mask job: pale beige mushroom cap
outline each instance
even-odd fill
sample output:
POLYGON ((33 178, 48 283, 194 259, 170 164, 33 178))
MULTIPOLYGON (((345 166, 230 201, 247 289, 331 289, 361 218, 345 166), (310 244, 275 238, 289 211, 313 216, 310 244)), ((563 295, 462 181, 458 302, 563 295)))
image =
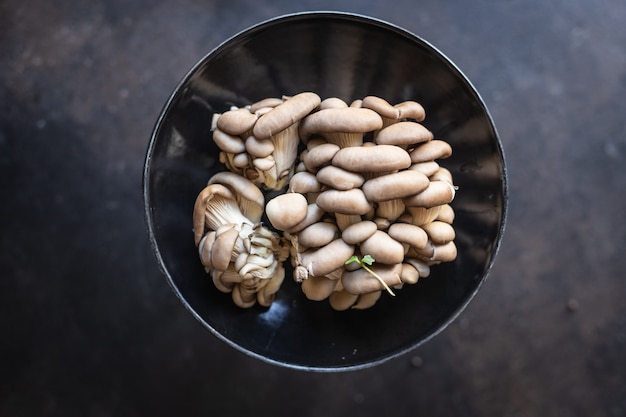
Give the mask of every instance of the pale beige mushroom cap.
POLYGON ((433 134, 425 127, 417 122, 401 121, 386 127, 379 131, 375 139, 376 143, 406 147, 421 143, 427 142, 433 139, 433 134))
MULTIPOLYGON (((349 133, 361 135, 361 143, 363 134, 382 128, 382 118, 377 113, 369 109, 348 107, 346 108, 328 108, 317 111, 305 117, 301 122, 299 128, 300 135, 305 142, 311 135, 318 134, 324 136, 329 142, 333 143, 333 140, 338 139, 336 135, 349 133)), ((355 142, 353 143, 336 143, 339 147, 360 145, 360 143, 355 142)))
POLYGON ((277 196, 270 200, 265 207, 265 211, 269 221, 276 229, 284 231, 290 229, 301 222, 306 218, 308 207, 308 203, 305 197, 299 193, 285 193, 277 196))
POLYGON ((282 103, 273 108, 258 119, 253 129, 253 135, 261 139, 267 138, 280 132, 299 121, 314 110, 320 104, 321 100, 317 94, 310 92, 303 92, 288 98, 282 103))

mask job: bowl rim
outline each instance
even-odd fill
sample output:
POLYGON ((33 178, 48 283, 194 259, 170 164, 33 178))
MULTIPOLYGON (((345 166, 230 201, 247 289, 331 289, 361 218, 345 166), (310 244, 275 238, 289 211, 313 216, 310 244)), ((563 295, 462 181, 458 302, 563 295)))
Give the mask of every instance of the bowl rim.
POLYGON ((360 370, 373 367, 392 360, 409 353, 438 335, 456 320, 474 298, 490 274, 501 246, 507 221, 509 198, 508 175, 506 160, 501 140, 492 116, 479 92, 470 80, 448 56, 428 41, 416 34, 398 25, 379 18, 352 12, 325 10, 311 10, 284 14, 261 21, 235 33, 218 44, 196 62, 176 84, 162 108, 154 125, 147 148, 142 176, 142 195, 144 210, 144 221, 153 255, 157 262, 157 266, 176 296, 188 311, 207 329, 220 340, 240 352, 269 364, 300 371, 310 371, 324 373, 333 373, 360 370), (182 92, 182 88, 195 74, 203 64, 235 40, 257 30, 291 20, 299 20, 308 18, 328 18, 354 21, 365 24, 373 24, 422 44, 438 55, 465 83, 479 105, 494 133, 495 143, 502 170, 502 202, 500 223, 489 258, 481 277, 473 290, 445 321, 421 339, 404 348, 377 359, 358 364, 330 366, 309 366, 281 361, 250 350, 236 343, 218 331, 201 317, 184 297, 166 266, 156 238, 149 186, 152 160, 156 141, 172 105, 182 92))

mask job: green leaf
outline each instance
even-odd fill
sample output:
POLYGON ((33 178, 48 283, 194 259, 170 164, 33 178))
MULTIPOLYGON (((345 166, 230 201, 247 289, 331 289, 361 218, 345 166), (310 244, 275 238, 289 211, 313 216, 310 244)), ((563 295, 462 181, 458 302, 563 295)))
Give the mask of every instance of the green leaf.
POLYGON ((361 262, 371 266, 375 261, 375 259, 370 255, 366 255, 362 258, 361 262))

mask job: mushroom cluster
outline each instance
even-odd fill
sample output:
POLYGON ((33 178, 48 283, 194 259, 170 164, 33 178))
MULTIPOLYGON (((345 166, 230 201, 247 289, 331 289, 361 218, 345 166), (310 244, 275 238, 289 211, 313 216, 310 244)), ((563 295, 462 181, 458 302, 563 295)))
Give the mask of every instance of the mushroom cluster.
MULTIPOLYGON (((305 92, 288 98, 263 100, 244 108, 234 108, 217 116, 213 128, 213 139, 221 150, 221 159, 230 172, 217 174, 198 198, 194 215, 194 224, 201 260, 221 290, 233 292, 234 302, 244 307, 253 305, 253 293, 260 305, 268 305, 284 278, 284 267, 277 265, 289 258, 293 267, 293 277, 309 300, 328 300, 334 310, 371 308, 386 290, 391 295, 406 284, 413 284, 430 274, 430 266, 456 259, 453 201, 456 191, 451 172, 439 164, 440 160, 450 156, 453 148, 446 142, 435 138, 423 124, 426 112, 417 101, 407 101, 393 105, 380 97, 370 96, 348 103, 336 97, 321 100, 317 94, 305 92), (206 196, 216 194, 223 200, 229 199, 217 192, 205 190, 221 183, 230 191, 229 198, 239 204, 241 214, 229 219, 217 219, 219 211, 206 196), (252 192, 247 192, 247 203, 241 203, 244 194, 233 186, 235 177, 253 186, 257 185, 266 190, 285 190, 264 204, 251 207, 252 192), (213 259, 218 233, 229 234, 227 245, 216 252, 229 252, 230 258, 216 266, 213 259), (280 236, 264 228, 259 222, 263 213, 280 236), (264 265, 266 275, 249 265, 264 265), (207 230, 211 230, 200 240, 197 230, 207 230), (239 243, 229 228, 237 230, 239 243), (239 260, 243 252, 250 261, 239 260)), ((256 202, 260 202, 264 192, 255 187, 256 202)))
POLYGON ((194 235, 201 262, 206 272, 210 274, 216 288, 225 293, 231 293, 234 303, 243 308, 251 307, 257 303, 267 307, 273 302, 276 293, 284 280, 285 272, 283 264, 289 253, 283 244, 283 240, 274 232, 263 226, 260 222, 264 211, 265 201, 264 195, 258 187, 245 177, 225 170, 212 176, 207 185, 198 195, 195 202, 193 216, 194 235))
POLYGON ((230 171, 241 175, 266 189, 278 190, 283 188, 293 173, 300 142, 298 132, 300 120, 319 106, 321 99, 316 93, 304 92, 291 97, 269 98, 241 108, 233 107, 228 111, 214 116, 212 124, 214 142, 220 149, 220 160, 230 171))
POLYGON ((425 117, 424 108, 413 100, 393 106, 380 97, 368 96, 349 105, 337 98, 323 100, 318 110, 303 118, 300 123, 300 138, 307 145, 301 154, 297 171, 290 180, 287 192, 269 201, 265 209, 269 221, 290 240, 295 281, 300 282, 303 293, 311 300, 329 299, 330 305, 337 310, 369 308, 378 300, 384 289, 390 293, 406 284, 415 284, 419 277, 429 276, 431 265, 456 259, 455 233, 452 224, 454 213, 450 205, 455 194, 451 173, 436 161, 451 156, 452 148, 445 141, 434 139, 433 134, 420 123, 425 117))

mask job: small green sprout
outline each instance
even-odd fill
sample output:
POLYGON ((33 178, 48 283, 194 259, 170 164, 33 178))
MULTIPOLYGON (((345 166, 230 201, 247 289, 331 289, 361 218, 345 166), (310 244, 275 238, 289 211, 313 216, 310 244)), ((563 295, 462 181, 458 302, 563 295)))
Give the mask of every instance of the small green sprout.
POLYGON ((373 271, 370 267, 376 260, 370 255, 364 255, 362 259, 359 259, 358 255, 354 255, 345 262, 345 266, 355 262, 362 268, 377 279, 391 296, 395 296, 395 295, 389 286, 385 283, 383 279, 373 271))

